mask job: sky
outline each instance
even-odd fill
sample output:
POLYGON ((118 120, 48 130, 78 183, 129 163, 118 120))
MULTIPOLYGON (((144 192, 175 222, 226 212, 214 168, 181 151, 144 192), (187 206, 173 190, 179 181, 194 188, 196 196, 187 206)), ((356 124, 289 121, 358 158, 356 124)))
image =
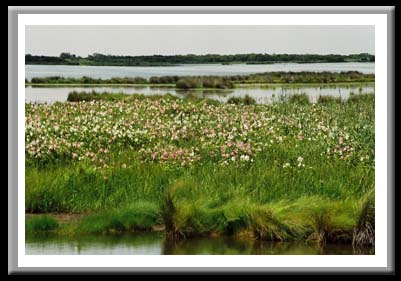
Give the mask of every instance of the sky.
POLYGON ((71 26, 51 26, 26 26, 26 44, 25 48, 26 54, 54 56, 59 56, 63 51, 85 57, 90 54, 97 53, 115 55, 166 55, 189 54, 232 54, 261 53, 278 54, 282 53, 295 54, 346 54, 367 53, 374 54, 374 26, 244 26, 188 26, 71 26))

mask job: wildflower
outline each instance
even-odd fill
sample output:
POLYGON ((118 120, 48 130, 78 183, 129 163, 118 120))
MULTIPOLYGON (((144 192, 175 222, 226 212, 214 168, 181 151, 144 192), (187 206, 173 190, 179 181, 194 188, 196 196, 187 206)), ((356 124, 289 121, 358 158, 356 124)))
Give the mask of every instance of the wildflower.
POLYGON ((298 162, 298 167, 299 167, 303 166, 302 167, 306 166, 302 163, 304 159, 302 159, 304 158, 300 156, 300 158, 299 156, 297 160, 298 162))
POLYGON ((240 161, 246 161, 246 162, 250 160, 248 159, 250 159, 248 155, 241 155, 240 157, 240 161))

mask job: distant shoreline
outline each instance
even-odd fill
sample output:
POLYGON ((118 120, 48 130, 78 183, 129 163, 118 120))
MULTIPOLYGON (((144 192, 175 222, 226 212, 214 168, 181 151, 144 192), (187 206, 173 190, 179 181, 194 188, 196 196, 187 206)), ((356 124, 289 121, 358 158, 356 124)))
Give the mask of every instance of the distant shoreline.
POLYGON ((104 66, 125 67, 168 67, 188 65, 261 65, 284 64, 313 64, 328 63, 332 64, 337 63, 374 63, 374 61, 370 62, 351 61, 341 62, 316 61, 305 62, 296 61, 287 61, 283 62, 243 62, 221 63, 213 63, 215 62, 207 63, 191 63, 169 64, 154 64, 132 65, 115 65, 109 64, 111 65, 105 64, 71 64, 49 63, 27 63, 24 65, 50 65, 71 66, 93 66, 100 67, 104 66))
POLYGON ((95 54, 84 57, 77 56, 69 53, 63 53, 58 56, 53 56, 25 55, 25 59, 26 65, 70 65, 93 66, 175 66, 189 64, 221 64, 225 65, 236 64, 265 64, 288 63, 334 63, 357 62, 375 62, 375 56, 367 53, 344 55, 331 54, 327 55, 309 54, 246 54, 224 55, 209 54, 205 55, 180 55, 164 56, 160 55, 146 56, 115 56, 111 55, 95 54))

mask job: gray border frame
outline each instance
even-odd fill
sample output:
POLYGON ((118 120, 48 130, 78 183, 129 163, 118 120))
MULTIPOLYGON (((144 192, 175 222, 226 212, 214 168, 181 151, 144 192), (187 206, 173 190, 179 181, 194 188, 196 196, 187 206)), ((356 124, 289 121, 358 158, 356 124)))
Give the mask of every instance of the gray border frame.
POLYGON ((150 273, 154 274, 181 273, 203 274, 208 273, 242 273, 246 274, 253 273, 286 273, 290 274, 301 273, 330 273, 339 274, 343 273, 395 274, 395 204, 394 165, 394 130, 395 120, 394 116, 395 74, 395 7, 391 6, 339 7, 327 7, 323 6, 307 7, 253 6, 249 7, 240 6, 234 7, 221 6, 211 7, 200 6, 178 7, 150 7, 144 6, 134 7, 130 6, 102 7, 93 7, 89 6, 75 7, 69 6, 65 7, 19 7, 13 6, 8 8, 8 142, 8 274, 30 274, 53 273, 59 274, 90 273, 150 273), (85 13, 122 14, 142 14, 146 13, 165 14, 173 13, 182 14, 202 14, 206 13, 215 14, 275 14, 279 13, 294 14, 333 14, 337 13, 350 14, 387 14, 387 28, 388 46, 387 69, 388 75, 387 80, 388 90, 387 94, 388 100, 387 109, 388 149, 387 153, 388 159, 387 181, 388 197, 387 216, 388 224, 388 235, 387 240, 388 264, 387 268, 343 268, 339 267, 323 268, 306 267, 302 268, 293 267, 281 268, 254 268, 250 267, 236 268, 182 268, 178 267, 164 268, 160 267, 148 268, 120 268, 116 267, 104 268, 47 268, 43 267, 37 268, 18 267, 17 234, 17 218, 18 210, 17 206, 18 164, 17 136, 18 126, 17 118, 18 104, 18 72, 17 68, 18 56, 18 14, 65 14, 68 13, 80 14, 85 13))

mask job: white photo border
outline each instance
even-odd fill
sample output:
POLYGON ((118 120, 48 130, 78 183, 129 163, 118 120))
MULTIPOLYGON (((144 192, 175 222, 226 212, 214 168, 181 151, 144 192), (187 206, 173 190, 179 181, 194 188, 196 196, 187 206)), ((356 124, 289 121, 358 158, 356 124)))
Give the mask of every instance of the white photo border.
POLYGON ((387 110, 387 14, 231 14, 18 14, 18 161, 18 267, 139 267, 143 268, 152 267, 222 267, 226 268, 247 267, 327 267, 388 267, 387 242, 387 110), (25 99, 20 97, 25 97, 25 25, 105 25, 110 25, 239 25, 303 25, 375 25, 375 92, 382 93, 375 96, 375 164, 376 239, 374 255, 275 255, 196 255, 192 256, 186 255, 169 256, 141 255, 25 255, 25 152, 25 99))

